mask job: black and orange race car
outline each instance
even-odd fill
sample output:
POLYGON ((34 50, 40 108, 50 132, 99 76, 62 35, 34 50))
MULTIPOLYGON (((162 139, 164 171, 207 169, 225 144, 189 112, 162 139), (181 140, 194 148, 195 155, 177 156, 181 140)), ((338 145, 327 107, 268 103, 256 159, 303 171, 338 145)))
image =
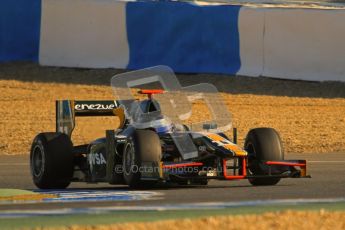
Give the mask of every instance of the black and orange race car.
POLYGON ((31 171, 34 184, 40 189, 65 188, 72 182, 86 182, 90 183, 105 182, 112 184, 126 184, 133 188, 151 187, 159 182, 164 183, 170 182, 184 185, 193 184, 206 185, 210 179, 223 180, 230 180, 247 179, 252 185, 275 185, 283 178, 302 178, 309 177, 306 170, 307 166, 305 160, 285 160, 282 144, 278 132, 271 128, 257 128, 250 130, 246 137, 243 149, 237 145, 237 133, 235 128, 231 139, 223 133, 217 131, 216 124, 204 124, 204 130, 196 132, 191 130, 187 125, 174 124, 162 114, 160 104, 152 95, 164 92, 160 90, 141 90, 140 93, 149 95, 147 99, 133 101, 131 108, 125 108, 121 105, 121 101, 84 101, 62 100, 56 102, 56 132, 39 133, 34 139, 32 144, 30 158, 31 171), (119 128, 112 130, 105 130, 105 136, 90 143, 74 146, 71 137, 77 116, 117 116, 120 121, 119 128))

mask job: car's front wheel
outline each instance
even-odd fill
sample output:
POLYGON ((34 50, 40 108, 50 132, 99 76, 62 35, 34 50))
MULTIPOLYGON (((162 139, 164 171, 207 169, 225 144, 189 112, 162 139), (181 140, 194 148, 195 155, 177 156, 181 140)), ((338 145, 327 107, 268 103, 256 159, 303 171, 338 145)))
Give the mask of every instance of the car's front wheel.
POLYGON ((127 185, 128 185, 132 188, 144 188, 151 187, 158 181, 153 178, 153 180, 142 180, 142 175, 145 169, 144 164, 149 164, 150 167, 157 167, 151 170, 157 170, 161 160, 161 145, 160 140, 158 136, 154 131, 148 130, 136 130, 132 136, 125 145, 123 153, 123 177, 127 185))
MULTIPOLYGON (((248 168, 250 175, 264 175, 264 176, 269 174, 269 167, 262 162, 267 161, 275 161, 284 160, 284 154, 281 140, 277 131, 271 128, 257 128, 249 131, 246 138, 245 143, 244 149, 248 152, 248 168)), ((280 178, 250 178, 249 181, 252 185, 260 186, 263 185, 273 185, 277 184, 280 180, 280 178)), ((278 172, 272 172, 277 174, 278 172)))

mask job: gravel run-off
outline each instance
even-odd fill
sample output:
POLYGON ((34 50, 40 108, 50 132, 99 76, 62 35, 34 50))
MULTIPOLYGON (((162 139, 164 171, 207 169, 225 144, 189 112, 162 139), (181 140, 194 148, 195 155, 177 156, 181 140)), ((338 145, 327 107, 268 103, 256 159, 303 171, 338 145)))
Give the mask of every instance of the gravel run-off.
MULTIPOLYGON (((183 86, 206 82, 214 84, 221 94, 223 99, 233 118, 233 125, 238 128, 240 146, 242 145, 246 134, 250 129, 257 127, 272 127, 278 130, 284 143, 285 152, 302 153, 316 153, 345 151, 345 84, 338 82, 311 82, 280 80, 261 77, 257 78, 211 74, 179 74, 178 78, 183 86)), ((110 77, 124 70, 104 69, 82 69, 47 67, 41 67, 36 64, 28 63, 9 63, 0 65, 0 154, 28 154, 33 137, 39 132, 55 130, 55 99, 114 99, 110 85, 110 77)), ((117 118, 109 117, 94 117, 92 118, 77 118, 77 126, 73 135, 73 143, 78 144, 84 143, 103 135, 105 129, 117 128, 117 118)), ((191 121, 202 118, 207 113, 205 104, 201 101, 194 101, 191 121)))

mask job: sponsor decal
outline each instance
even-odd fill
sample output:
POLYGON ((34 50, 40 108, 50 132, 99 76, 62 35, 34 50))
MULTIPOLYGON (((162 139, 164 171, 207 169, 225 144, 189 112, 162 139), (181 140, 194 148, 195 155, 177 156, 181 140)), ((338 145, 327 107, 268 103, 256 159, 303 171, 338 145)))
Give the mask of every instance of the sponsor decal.
POLYGON ((109 105, 103 104, 76 104, 75 106, 75 110, 81 111, 84 110, 110 110, 115 108, 115 104, 107 104, 109 105))
POLYGON ((106 164, 106 162, 105 158, 104 158, 102 153, 92 153, 88 154, 88 160, 91 165, 99 165, 106 164))

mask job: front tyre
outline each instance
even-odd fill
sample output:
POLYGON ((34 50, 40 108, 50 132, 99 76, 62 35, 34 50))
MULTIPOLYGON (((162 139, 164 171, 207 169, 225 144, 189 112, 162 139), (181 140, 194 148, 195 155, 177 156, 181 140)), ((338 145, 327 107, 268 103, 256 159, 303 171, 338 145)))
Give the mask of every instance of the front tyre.
POLYGON ((32 178, 34 183, 38 188, 43 189, 63 189, 67 187, 70 183, 71 179, 73 175, 73 155, 72 153, 73 145, 70 139, 66 134, 60 133, 52 133, 41 133, 37 135, 34 139, 31 147, 30 156, 30 166, 32 178))
MULTIPOLYGON (((249 131, 246 138, 244 148, 248 153, 248 168, 251 175, 269 175, 269 167, 261 161, 268 161, 270 160, 275 161, 284 160, 284 154, 281 140, 277 131, 271 128, 257 128, 249 131)), ((267 185, 273 185, 277 184, 280 180, 280 178, 250 178, 249 181, 252 185, 260 186, 267 185)), ((274 173, 279 173, 278 171, 274 173)))
POLYGON ((162 155, 161 150, 161 145, 160 140, 158 136, 154 131, 148 130, 136 130, 132 136, 128 141, 125 146, 123 154, 123 176, 126 183, 128 185, 132 188, 149 188, 155 185, 157 181, 153 180, 153 181, 144 180, 146 181, 141 180, 141 170, 144 162, 149 162, 154 166, 158 167, 160 163, 162 155))

